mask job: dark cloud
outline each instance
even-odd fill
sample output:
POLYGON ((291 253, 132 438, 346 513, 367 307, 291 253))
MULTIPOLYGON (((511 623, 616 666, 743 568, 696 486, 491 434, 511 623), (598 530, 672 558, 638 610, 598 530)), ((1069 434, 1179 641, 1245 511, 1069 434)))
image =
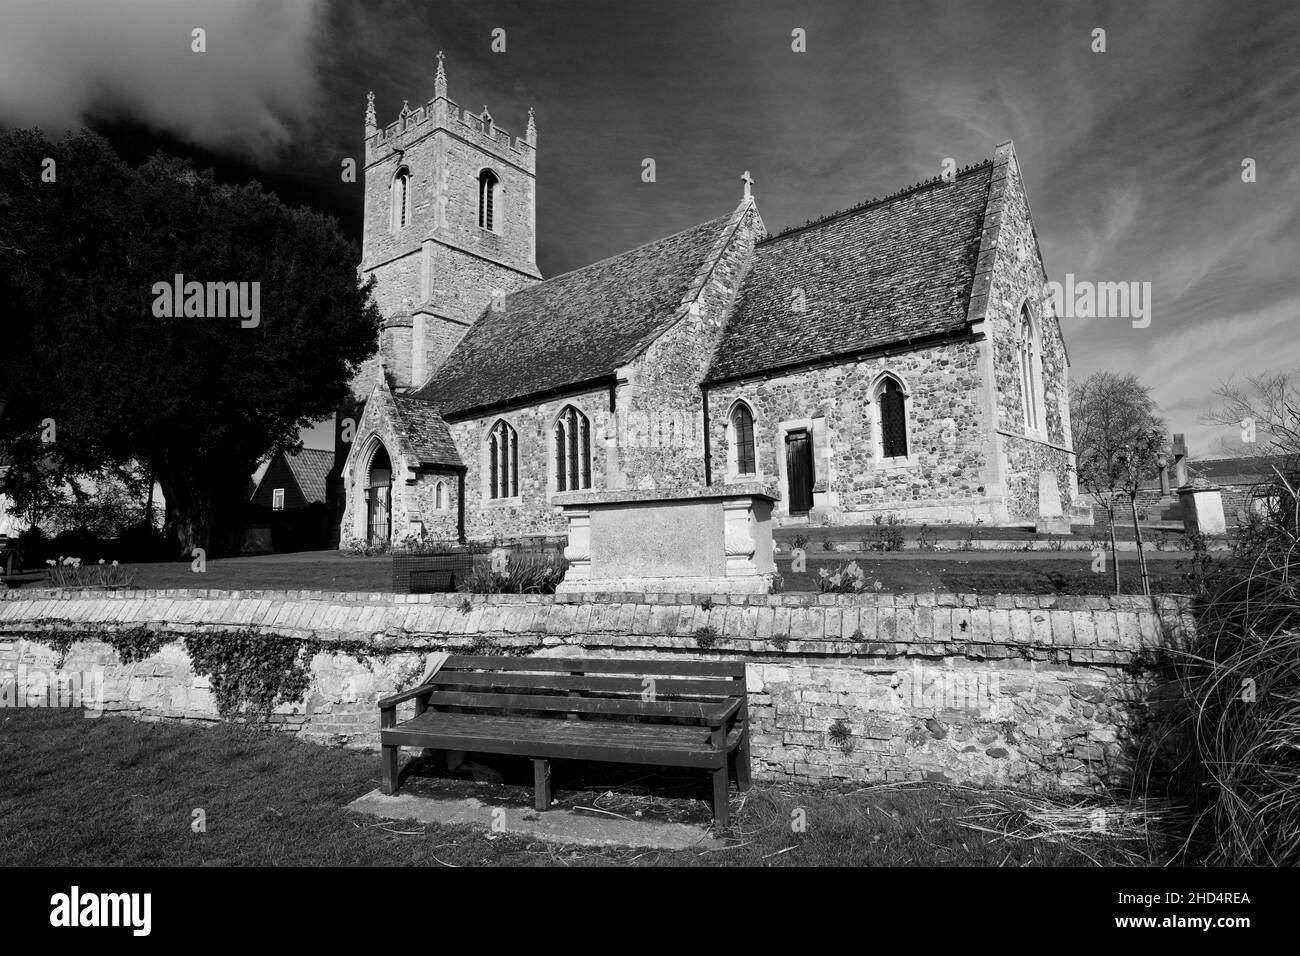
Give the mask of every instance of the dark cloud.
POLYGON ((11 125, 39 125, 54 134, 94 119, 128 118, 207 149, 260 158, 272 157, 292 141, 318 104, 313 55, 322 5, 314 0, 269 3, 264 0, 6 0, 0 10, 0 119, 11 125), (206 31, 206 53, 193 53, 190 36, 196 27, 206 31))
POLYGON ((288 195, 340 213, 346 230, 358 234, 361 187, 340 182, 339 159, 360 156, 365 93, 375 90, 381 125, 392 121, 405 98, 415 105, 432 96, 436 52, 446 51, 451 98, 476 110, 487 104, 501 127, 518 135, 531 105, 539 123, 538 260, 544 274, 555 275, 729 211, 740 197, 740 172, 751 170, 764 220, 775 230, 933 176, 946 156, 964 164, 984 159, 1005 138, 1015 139, 1051 279, 1152 282, 1152 325, 1138 330, 1121 321, 1066 320, 1074 378, 1101 368, 1138 372, 1199 453, 1219 437, 1187 410, 1209 405, 1214 382, 1300 366, 1294 328, 1300 311, 1300 171, 1300 58, 1300 7, 1291 0, 1156 0, 1152 2, 772 2, 405 0, 205 0, 0 0, 0 120, 59 128, 87 118, 120 116, 197 147, 243 159, 245 169, 288 195), (1241 183, 1239 162, 1248 155, 1258 162, 1258 183, 1241 183), (208 29, 208 54, 190 53, 190 29, 208 29), (507 53, 490 52, 491 31, 507 30, 507 53), (806 29, 807 53, 791 52, 790 31, 806 29), (639 179, 645 157, 656 159, 658 182, 639 179), (1091 52, 1092 30, 1107 30, 1107 52, 1091 52))

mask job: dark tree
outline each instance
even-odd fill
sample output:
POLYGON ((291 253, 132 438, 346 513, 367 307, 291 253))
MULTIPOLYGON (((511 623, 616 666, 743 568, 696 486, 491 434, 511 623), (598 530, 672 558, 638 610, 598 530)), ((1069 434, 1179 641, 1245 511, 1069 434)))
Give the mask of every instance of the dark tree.
POLYGON ((166 522, 182 553, 212 545, 214 506, 240 496, 257 461, 279 448, 296 449, 299 429, 332 413, 346 394, 347 381, 375 348, 379 319, 369 284, 358 285, 356 247, 342 236, 335 221, 308 209, 287 207, 257 184, 225 185, 179 160, 159 155, 134 170, 120 161, 101 138, 83 131, 54 145, 35 132, 19 131, 0 138, 0 291, 6 347, 0 351, 0 389, 7 402, 0 439, 11 458, 42 454, 55 475, 92 474, 138 462, 157 479, 166 500, 166 522), (188 283, 242 283, 247 305, 256 282, 257 320, 210 314, 215 298, 203 295, 203 315, 156 315, 156 283, 171 285, 178 274, 188 283), (32 438, 49 419, 58 428, 55 442, 34 444, 32 438), (44 157, 55 159, 56 180, 42 182, 44 157))

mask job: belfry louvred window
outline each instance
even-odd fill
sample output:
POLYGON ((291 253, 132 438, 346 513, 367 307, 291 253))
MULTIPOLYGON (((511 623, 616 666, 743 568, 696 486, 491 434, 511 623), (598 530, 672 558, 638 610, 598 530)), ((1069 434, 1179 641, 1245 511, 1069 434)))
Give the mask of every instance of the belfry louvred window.
POLYGON ((408 224, 410 204, 410 171, 404 168, 398 172, 393 181, 392 188, 393 218, 393 225, 397 228, 403 228, 408 224))
POLYGON ((495 230, 496 204, 499 180, 491 170, 484 170, 480 173, 479 182, 479 227, 489 230, 495 230))
POLYGON ((493 426, 489 434, 488 463, 488 483, 489 497, 493 499, 516 497, 518 493, 518 454, 517 435, 514 429, 504 420, 498 420, 493 426))
POLYGON ((591 488, 590 424, 586 416, 571 405, 563 409, 554 426, 556 473, 556 488, 559 492, 591 488))
POLYGON ((892 378, 886 378, 881 385, 878 397, 880 413, 881 441, 881 455, 885 458, 907 458, 906 397, 899 382, 892 378))

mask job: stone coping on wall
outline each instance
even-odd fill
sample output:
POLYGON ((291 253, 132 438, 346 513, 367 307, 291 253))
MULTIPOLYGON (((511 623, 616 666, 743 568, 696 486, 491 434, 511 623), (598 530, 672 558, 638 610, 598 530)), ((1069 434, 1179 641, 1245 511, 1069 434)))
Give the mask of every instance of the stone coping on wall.
POLYGON ((873 592, 853 594, 820 594, 809 592, 770 594, 728 594, 653 592, 585 592, 553 595, 440 593, 400 594, 387 591, 334 591, 320 590, 171 588, 159 589, 27 588, 0 591, 0 601, 50 600, 155 600, 160 599, 322 601, 333 603, 432 604, 457 607, 467 600, 472 604, 540 604, 611 603, 690 605, 696 604, 804 607, 909 607, 924 606, 1143 611, 1167 609, 1175 613, 1189 608, 1193 598, 1185 594, 1137 595, 1078 595, 986 594, 943 592, 873 592))
POLYGON ((327 642, 363 640, 379 647, 480 649, 486 644, 504 652, 529 653, 573 647, 698 654, 857 658, 919 656, 1053 660, 1084 664, 1125 665, 1143 650, 1180 645, 1194 627, 1190 598, 1178 596, 975 595, 971 594, 767 595, 684 596, 666 594, 525 596, 513 595, 402 595, 380 592, 152 589, 135 591, 20 592, 0 602, 0 635, 21 636, 40 631, 103 625, 112 629, 144 626, 171 632, 248 628, 327 642))
POLYGON ((607 489, 558 493, 552 496, 552 502, 561 505, 592 505, 736 498, 744 496, 766 498, 775 502, 778 496, 775 488, 771 484, 762 482, 739 482, 720 486, 682 487, 671 487, 648 489, 607 489))

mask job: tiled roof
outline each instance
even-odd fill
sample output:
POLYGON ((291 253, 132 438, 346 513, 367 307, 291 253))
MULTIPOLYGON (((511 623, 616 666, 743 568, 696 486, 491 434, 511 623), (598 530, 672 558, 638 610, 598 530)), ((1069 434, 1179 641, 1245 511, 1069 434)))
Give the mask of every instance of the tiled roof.
POLYGON ((393 398, 399 419, 394 424, 407 451, 416 457, 421 464, 459 468, 463 465, 447 426, 435 405, 411 396, 394 395, 393 398))
POLYGON ((707 380, 719 381, 961 329, 965 325, 993 166, 987 161, 957 175, 953 183, 931 182, 887 199, 769 238, 756 246, 753 264, 715 355, 707 380), (805 311, 793 309, 800 289, 805 311))
MULTIPOLYGON (((1249 456, 1231 458, 1190 461, 1188 465, 1190 478, 1200 477, 1215 483, 1226 484, 1251 484, 1269 480, 1275 476, 1274 465, 1278 466, 1286 475, 1288 468, 1287 460, 1280 456, 1249 456)), ((1296 463, 1292 463, 1289 467, 1294 468, 1296 463)))
POLYGON ((329 450, 305 448, 295 455, 285 455, 286 462, 307 503, 326 501, 326 479, 334 463, 334 452, 329 450))
POLYGON ((436 403, 446 415, 510 401, 608 376, 633 357, 649 336, 670 320, 731 216, 725 216, 508 295, 501 310, 488 309, 468 331, 442 369, 414 396, 436 403))

